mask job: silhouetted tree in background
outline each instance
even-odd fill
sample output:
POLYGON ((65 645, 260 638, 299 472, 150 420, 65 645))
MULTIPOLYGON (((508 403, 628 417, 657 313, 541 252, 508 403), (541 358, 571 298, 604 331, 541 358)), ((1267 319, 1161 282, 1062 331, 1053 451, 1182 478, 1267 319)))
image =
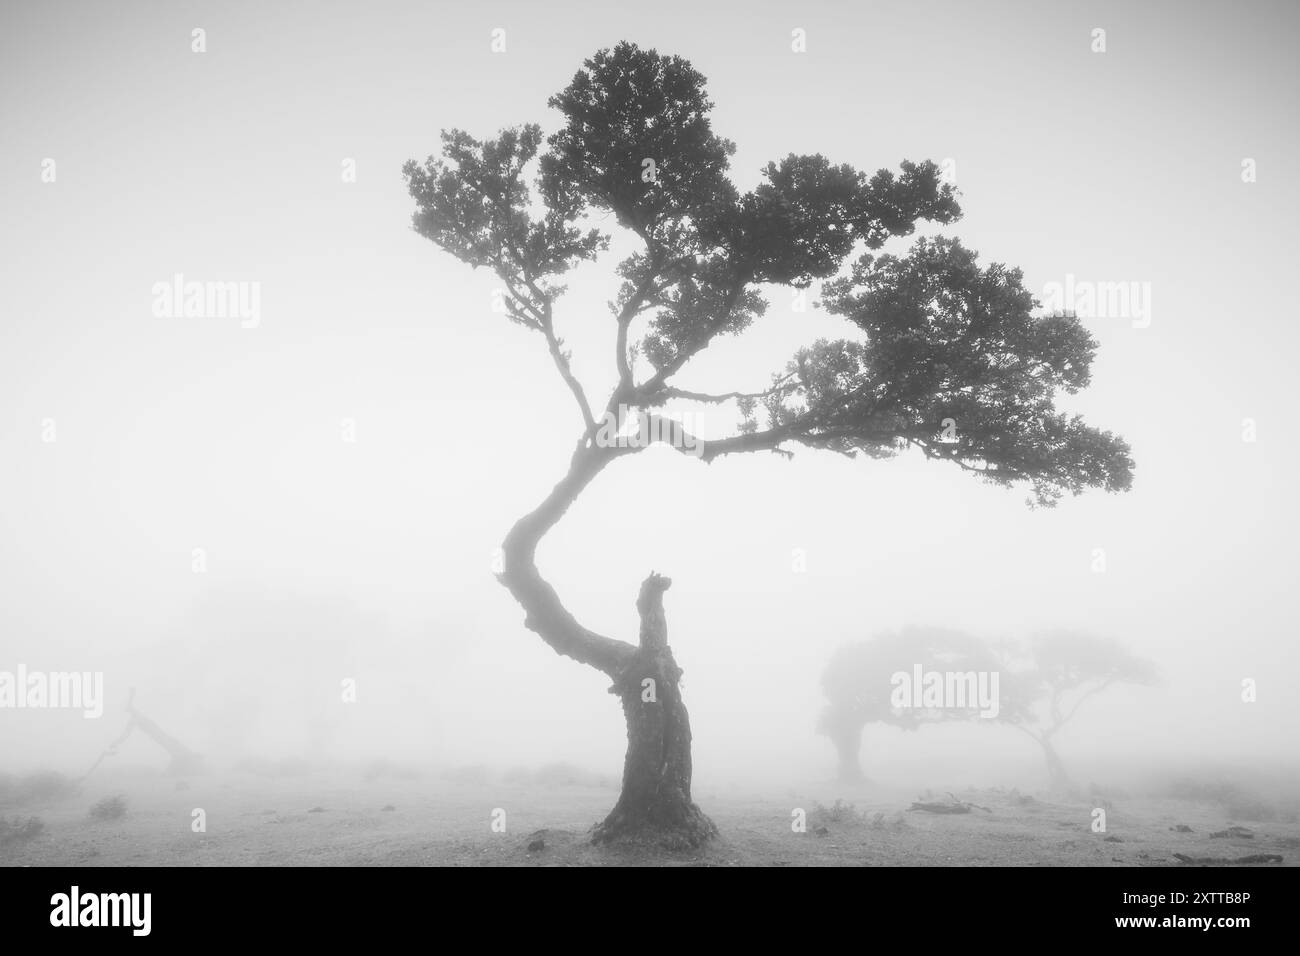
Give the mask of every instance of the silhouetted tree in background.
POLYGON ((1003 650, 1004 667, 1001 680, 1001 705, 998 719, 1015 727, 1032 738, 1043 750, 1052 789, 1061 792, 1073 791, 1074 785, 1054 746, 1053 739, 1085 702, 1117 683, 1149 685, 1157 681, 1155 664, 1131 653, 1112 639, 1068 631, 1051 631, 1034 636, 1022 650, 1003 650))
POLYGON ((563 126, 545 141, 539 125, 519 126, 482 141, 456 129, 442 133, 442 157, 404 165, 419 234, 473 267, 490 267, 505 287, 508 317, 540 337, 582 417, 568 470, 546 497, 507 532, 501 581, 525 610, 525 624, 558 652, 606 673, 621 700, 629 733, 622 794, 595 839, 640 835, 672 845, 698 845, 716 830, 691 799, 690 727, 678 684, 681 673, 668 646, 663 600, 670 579, 652 573, 640 586, 640 645, 597 634, 577 622, 536 566, 537 545, 592 480, 611 464, 642 449, 601 439, 599 420, 623 408, 646 417, 647 433, 683 435, 682 423, 662 414, 668 402, 737 403, 739 420, 734 433, 703 441, 702 461, 740 452, 790 452, 795 445, 884 459, 910 447, 1002 484, 1026 483, 1042 504, 1092 486, 1116 492, 1130 487, 1132 462, 1125 441, 1054 410, 1054 395, 1086 386, 1095 343, 1076 319, 1034 316, 1035 302, 1018 271, 996 264, 984 267, 953 238, 921 239, 905 256, 874 255, 890 237, 909 235, 920 220, 949 224, 960 216, 957 200, 933 163, 909 163, 871 175, 816 155, 792 155, 764 167, 762 184, 742 194, 727 176, 734 145, 712 132, 704 78, 685 60, 625 43, 593 55, 549 105, 560 110, 563 126), (763 284, 799 287, 836 276, 854 251, 867 249, 849 274, 823 288, 824 305, 851 325, 853 338, 817 341, 798 351, 761 393, 689 390, 676 385, 677 374, 721 336, 739 335, 766 311, 763 284), (617 383, 598 413, 573 371, 554 319, 564 275, 608 248, 609 237, 592 224, 607 212, 638 241, 638 250, 616 265, 622 281, 609 321, 617 383), (537 160, 537 212, 524 173, 537 160))
POLYGON ((916 664, 928 671, 985 672, 997 671, 998 661, 989 648, 977 638, 959 631, 925 627, 911 627, 837 647, 823 672, 822 686, 827 702, 818 724, 818 731, 829 737, 837 752, 840 781, 848 784, 862 781, 860 754, 862 733, 868 724, 877 723, 906 730, 918 730, 923 726, 941 721, 975 716, 971 711, 959 712, 935 708, 897 708, 892 705, 893 676, 900 672, 910 674, 916 664))

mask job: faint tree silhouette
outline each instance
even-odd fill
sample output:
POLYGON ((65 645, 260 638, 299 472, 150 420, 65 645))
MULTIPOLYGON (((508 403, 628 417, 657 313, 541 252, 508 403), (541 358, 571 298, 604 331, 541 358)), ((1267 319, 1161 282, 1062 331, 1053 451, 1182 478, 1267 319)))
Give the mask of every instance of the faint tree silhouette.
POLYGON ((893 676, 899 672, 910 673, 917 664, 928 671, 987 672, 998 670, 998 659, 980 639, 959 631, 926 627, 913 627, 840 646, 832 655, 822 675, 822 686, 827 702, 818 724, 818 731, 828 736, 837 750, 840 782, 851 783, 862 781, 860 755, 862 732, 868 724, 876 723, 915 731, 930 723, 975 716, 974 712, 935 708, 899 708, 892 706, 893 676))
POLYGON ((1075 715, 1084 703, 1114 685, 1122 683, 1148 685, 1156 683, 1157 671, 1152 662, 1134 655, 1112 639, 1068 631, 1050 631, 1034 636, 1024 648, 1004 648, 999 720, 1011 725, 1032 738, 1041 747, 1047 766, 1051 788, 1061 792, 1073 791, 1074 785, 1053 743, 1055 736, 1075 715))

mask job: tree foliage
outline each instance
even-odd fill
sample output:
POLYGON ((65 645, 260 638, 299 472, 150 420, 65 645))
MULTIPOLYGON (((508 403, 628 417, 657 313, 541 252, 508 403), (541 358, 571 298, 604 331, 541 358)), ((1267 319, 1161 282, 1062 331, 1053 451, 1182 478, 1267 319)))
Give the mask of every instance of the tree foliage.
POLYGON ((1125 441, 1056 409, 1056 397, 1085 387, 1097 344, 1074 316, 1040 315, 1019 271, 996 263, 984 266, 954 238, 919 239, 904 255, 879 253, 889 238, 909 236, 922 221, 950 225, 961 216, 956 195, 931 162, 910 162, 869 174, 819 155, 789 155, 764 167, 760 184, 743 194, 728 176, 735 145, 713 132, 704 77, 685 60, 625 43, 596 53, 549 102, 563 122, 545 141, 540 126, 526 124, 481 141, 460 130, 444 131, 442 155, 404 165, 418 233, 473 267, 488 266, 504 281, 510 318, 544 336, 553 360, 582 411, 585 442, 592 443, 597 417, 555 330, 553 309, 568 271, 608 250, 610 237, 599 225, 609 219, 639 237, 639 248, 615 266, 622 283, 612 308, 618 385, 606 405, 655 410, 675 399, 737 403, 739 419, 733 434, 709 441, 702 457, 803 446, 884 459, 912 447, 998 483, 1027 485, 1040 505, 1091 487, 1120 492, 1131 485, 1132 463, 1125 441), (672 377, 720 336, 742 334, 767 309, 762 285, 807 286, 822 280, 824 306, 856 327, 854 337, 814 342, 799 350, 761 393, 694 392, 675 387, 672 377))
POLYGON ((1033 736, 1049 739, 1065 725, 1086 701, 1117 684, 1152 685, 1159 679, 1153 662, 1134 654, 1113 639, 1079 632, 1056 630, 1036 634, 1024 645, 1011 645, 1003 651, 1002 705, 999 719, 1027 731, 1033 736))
POLYGON ((897 631, 882 633, 868 640, 844 644, 837 648, 824 669, 821 682, 826 704, 819 721, 818 730, 833 737, 842 734, 854 734, 867 724, 878 723, 906 730, 916 730, 925 725, 959 716, 970 717, 973 711, 949 712, 932 708, 895 708, 890 700, 894 690, 891 678, 898 673, 911 674, 915 666, 920 665, 924 671, 989 672, 998 669, 998 659, 990 648, 978 638, 957 630, 929 627, 908 627, 897 631))

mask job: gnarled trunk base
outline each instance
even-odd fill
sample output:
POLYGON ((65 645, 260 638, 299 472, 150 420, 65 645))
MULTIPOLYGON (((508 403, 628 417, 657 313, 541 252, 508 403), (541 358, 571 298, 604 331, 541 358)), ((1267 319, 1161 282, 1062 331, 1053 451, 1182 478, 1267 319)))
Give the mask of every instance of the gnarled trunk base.
POLYGON ((628 730, 628 743, 621 794, 615 807, 595 831, 594 842, 630 840, 649 842, 679 849, 698 847, 717 833, 716 827, 691 800, 692 772, 689 719, 677 685, 681 673, 667 648, 654 656, 641 656, 629 669, 616 692, 620 694, 628 730))
POLYGON ((609 689, 621 699, 628 730, 628 744, 620 799, 606 819, 595 828, 593 842, 630 841, 651 843, 674 849, 696 848, 718 834, 714 823, 691 801, 691 734, 688 715, 680 693, 681 672, 668 645, 661 593, 670 586, 671 580, 653 573, 643 584, 637 604, 642 617, 641 640, 638 652, 609 689))

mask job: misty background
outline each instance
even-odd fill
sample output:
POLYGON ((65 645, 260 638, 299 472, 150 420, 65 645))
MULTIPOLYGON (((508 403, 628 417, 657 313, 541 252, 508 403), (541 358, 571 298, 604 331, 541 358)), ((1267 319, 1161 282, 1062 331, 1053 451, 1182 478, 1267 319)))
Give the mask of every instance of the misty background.
MULTIPOLYGON (((559 657, 522 626, 522 612, 491 573, 504 532, 560 478, 579 430, 570 399, 538 340, 491 309, 495 277, 468 269, 412 233, 401 163, 436 152, 441 127, 487 135, 508 124, 556 122, 545 103, 594 51, 624 39, 684 56, 709 79, 714 131, 737 142, 731 175, 746 190, 769 160, 809 151, 871 171, 907 159, 953 160, 965 217, 945 230, 991 260, 1023 267, 1029 289, 1066 280, 1151 283, 1151 326, 1116 317, 1086 321, 1100 345, 1090 388, 1064 405, 1130 440, 1137 465, 1134 491, 1119 497, 1090 493, 1045 512, 957 470, 908 455, 884 464, 813 453, 725 458, 707 466, 660 446, 608 469, 541 545, 539 566, 580 621, 598 632, 633 639, 637 585, 652 568, 674 578, 665 607, 694 728, 697 787, 831 776, 835 753, 816 731, 822 669, 835 646, 905 625, 939 625, 999 639, 1057 627, 1109 635, 1160 666, 1161 686, 1113 689, 1081 711, 1057 743, 1082 780, 1119 778, 1134 768, 1273 767, 1294 778, 1299 712, 1294 612, 1297 448, 1290 430, 1297 328, 1291 277, 1297 257, 1296 9, 1288 4, 657 3, 639 14, 604 4, 79 3, 7 3, 0 15, 0 264, 0 669, 104 671, 107 701, 101 720, 55 709, 0 712, 0 767, 82 772, 123 729, 128 688, 142 712, 217 763, 254 756, 502 768, 565 761, 617 777, 626 740, 622 715, 603 675, 559 657), (151 287, 179 273, 188 280, 260 282, 261 321, 154 317, 151 287), (1241 703, 1242 678, 1258 680, 1258 702, 1241 703), (341 680, 356 680, 357 703, 340 702, 341 680), (807 53, 790 51, 794 28, 807 30, 807 53), (1258 182, 1242 182, 1242 159, 1257 160, 1258 182), (1096 27, 1108 31, 1104 55, 1089 49, 1096 27), (490 52, 495 28, 506 30, 506 53, 490 52), (196 27, 206 30, 207 52, 190 51, 196 27)), ((1041 782, 1041 755, 1010 728, 956 724, 912 734, 868 727, 862 765, 872 780, 1041 782)), ((679 375, 682 388, 758 390, 798 347, 845 326, 776 290, 768 315, 742 336, 722 339, 679 375)), ((617 237, 610 254, 578 271, 556 317, 589 395, 613 385, 613 264, 631 247, 617 237)), ((136 734, 117 760, 161 767, 166 755, 136 734)))

